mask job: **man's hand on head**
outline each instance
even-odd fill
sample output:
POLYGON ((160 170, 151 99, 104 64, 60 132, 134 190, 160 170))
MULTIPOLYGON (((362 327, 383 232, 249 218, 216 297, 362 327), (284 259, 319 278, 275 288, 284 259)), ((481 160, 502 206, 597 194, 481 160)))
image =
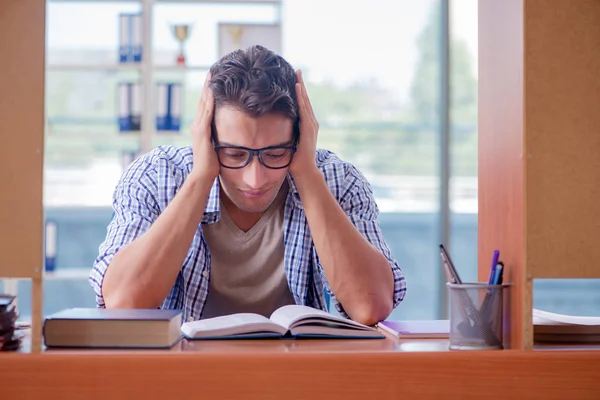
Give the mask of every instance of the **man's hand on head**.
POLYGON ((306 90, 301 71, 299 69, 296 73, 297 77, 297 82, 295 87, 299 111, 299 142, 297 146, 297 151, 290 166, 290 172, 296 179, 304 175, 308 175, 313 174, 317 170, 315 158, 316 156, 316 148, 319 126, 318 122, 315 116, 306 90))
POLYGON ((203 88, 201 96, 199 100, 197 110, 194 121, 191 127, 191 131, 193 155, 193 165, 192 174, 200 179, 212 182, 218 175, 220 171, 220 167, 216 153, 213 146, 211 135, 211 131, 214 112, 214 98, 209 86, 211 76, 208 72, 203 88))

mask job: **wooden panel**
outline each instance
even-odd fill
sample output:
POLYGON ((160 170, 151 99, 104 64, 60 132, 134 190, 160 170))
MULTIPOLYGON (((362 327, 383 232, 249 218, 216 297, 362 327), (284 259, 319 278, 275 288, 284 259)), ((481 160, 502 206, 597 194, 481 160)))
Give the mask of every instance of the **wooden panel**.
POLYGON ((323 351, 309 353, 218 353, 171 353, 165 352, 137 354, 130 353, 85 355, 44 353, 31 355, 13 354, 0 355, 0 377, 10 385, 3 385, 3 398, 73 398, 106 399, 158 398, 257 399, 319 399, 324 398, 363 399, 367 398, 392 399, 487 398, 491 395, 511 399, 597 399, 600 391, 600 352, 570 351, 413 352, 379 353, 323 351))
POLYGON ((523 335, 526 318, 532 319, 524 313, 531 288, 531 281, 526 279, 524 252, 524 206, 523 119, 523 1, 481 1, 479 5, 479 87, 478 98, 479 152, 478 156, 479 170, 478 251, 479 281, 488 281, 493 251, 499 249, 506 266, 505 282, 511 284, 506 325, 509 348, 531 347, 529 335, 523 335))
POLYGON ((561 1, 549 0, 527 0, 525 4, 525 59, 526 63, 525 92, 527 173, 526 177, 527 187, 527 269, 534 278, 600 278, 600 247, 598 243, 600 234, 600 0, 561 1))
POLYGON ((0 148, 0 181, 3 189, 0 198, 0 277, 40 277, 42 272, 42 254, 43 206, 42 199, 43 165, 45 34, 45 0, 0 1, 0 4, 0 116, 0 135, 3 144, 0 148))

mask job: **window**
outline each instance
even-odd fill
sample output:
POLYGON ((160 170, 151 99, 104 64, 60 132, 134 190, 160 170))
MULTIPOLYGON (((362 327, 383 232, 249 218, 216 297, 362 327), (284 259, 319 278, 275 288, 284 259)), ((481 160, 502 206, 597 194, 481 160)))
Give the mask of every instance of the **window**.
MULTIPOLYGON (((440 116, 443 62, 440 46, 443 32, 441 0, 403 2, 387 0, 358 0, 351 3, 341 0, 284 0, 280 6, 267 4, 157 2, 152 5, 152 63, 144 59, 139 66, 118 65, 118 14, 144 12, 146 5, 137 1, 100 3, 51 0, 48 4, 48 28, 47 115, 44 200, 47 220, 57 223, 56 270, 47 274, 44 291, 44 314, 75 306, 94 307, 94 295, 86 279, 110 220, 112 191, 124 167, 136 156, 160 144, 190 145, 188 132, 207 67, 216 60, 218 23, 281 24, 281 52, 296 68, 302 68, 315 111, 320 123, 319 146, 330 149, 357 166, 370 179, 381 212, 380 220, 384 235, 408 280, 407 297, 390 318, 429 319, 442 316, 444 283, 437 248, 443 227, 440 223, 440 116), (183 94, 181 129, 173 132, 150 132, 142 126, 141 132, 120 132, 117 118, 118 86, 120 82, 176 82, 182 84, 183 94), (191 23, 190 37, 185 43, 187 68, 174 68, 179 46, 170 29, 174 23, 191 23)), ((476 279, 477 207, 476 49, 477 25, 476 1, 452 2, 450 47, 451 71, 450 131, 451 175, 449 191, 451 253, 465 279, 476 279)), ((24 317, 30 312, 29 282, 19 282, 19 306, 24 317)))

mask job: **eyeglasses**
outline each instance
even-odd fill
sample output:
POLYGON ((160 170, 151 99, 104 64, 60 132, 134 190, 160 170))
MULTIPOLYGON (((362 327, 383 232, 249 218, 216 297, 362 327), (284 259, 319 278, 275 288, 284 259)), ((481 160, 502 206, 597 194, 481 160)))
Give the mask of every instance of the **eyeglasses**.
POLYGON ((249 164, 255 155, 258 157, 260 163, 267 168, 272 169, 280 169, 285 168, 290 165, 297 148, 296 146, 272 146, 259 149, 254 149, 238 146, 214 146, 219 162, 222 167, 233 169, 239 169, 243 168, 249 164))

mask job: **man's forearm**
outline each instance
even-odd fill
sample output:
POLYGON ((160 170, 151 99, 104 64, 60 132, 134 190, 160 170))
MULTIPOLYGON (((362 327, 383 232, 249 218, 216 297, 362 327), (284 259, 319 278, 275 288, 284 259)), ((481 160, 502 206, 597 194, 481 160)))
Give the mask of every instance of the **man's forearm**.
POLYGON ((202 217, 213 182, 196 175, 190 175, 174 198, 152 225, 145 233, 117 252, 106 271, 102 287, 102 293, 107 308, 156 308, 161 304, 173 286, 202 217))
POLYGON ((356 321, 368 324, 373 324, 388 317, 393 307, 394 278, 388 260, 359 232, 341 208, 331 193, 320 171, 316 169, 299 177, 294 176, 318 255, 331 288, 349 316, 356 321))

